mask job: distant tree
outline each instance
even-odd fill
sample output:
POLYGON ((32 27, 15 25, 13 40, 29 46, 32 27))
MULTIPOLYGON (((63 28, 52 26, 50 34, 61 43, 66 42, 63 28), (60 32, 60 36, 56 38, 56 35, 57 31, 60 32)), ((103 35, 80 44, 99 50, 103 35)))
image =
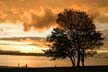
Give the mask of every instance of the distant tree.
POLYGON ((46 51, 45 50, 45 54, 51 56, 55 58, 61 58, 61 57, 65 58, 67 56, 66 54, 62 54, 61 51, 64 50, 62 51, 68 53, 70 52, 65 50, 69 49, 71 50, 72 48, 72 51, 70 55, 72 55, 72 57, 73 59, 75 55, 77 58, 77 67, 81 66, 80 65, 80 61, 82 62, 82 66, 84 66, 85 56, 86 55, 92 51, 94 50, 92 49, 98 48, 104 43, 102 42, 104 38, 102 38, 102 36, 101 32, 97 31, 96 28, 95 24, 93 24, 93 21, 91 17, 89 16, 84 12, 72 10, 65 9, 67 10, 65 10, 61 13, 58 14, 57 21, 58 24, 63 31, 60 32, 62 32, 61 34, 58 32, 57 32, 58 34, 56 35, 61 35, 62 36, 58 38, 57 37, 59 36, 55 37, 53 37, 57 34, 53 33, 48 37, 50 39, 48 40, 49 42, 51 38, 53 38, 52 43, 51 49, 50 49, 46 51), (58 50, 58 52, 57 53, 55 51, 53 54, 53 50, 55 50, 54 47, 57 49, 61 49, 63 50, 58 50), (56 54, 58 55, 59 54, 61 53, 61 55, 60 56, 56 56, 56 54), (61 46, 58 42, 62 43, 61 46), (67 41, 65 42, 61 41, 63 40, 67 41), (63 43, 64 45, 63 47, 62 45, 63 43), (68 47, 65 46, 67 45, 68 47), (54 54, 55 56, 53 56, 54 54), (70 44, 67 44, 68 43, 70 44), (57 44, 59 45, 56 45, 57 44))

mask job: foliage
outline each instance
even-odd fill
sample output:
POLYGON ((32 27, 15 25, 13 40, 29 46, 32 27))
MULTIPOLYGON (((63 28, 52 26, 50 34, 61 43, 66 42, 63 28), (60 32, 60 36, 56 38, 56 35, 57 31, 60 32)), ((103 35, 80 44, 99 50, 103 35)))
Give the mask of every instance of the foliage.
POLYGON ((91 17, 90 17, 84 12, 72 10, 65 9, 67 10, 64 10, 64 12, 58 14, 57 20, 56 20, 58 24, 61 27, 53 30, 51 35, 47 37, 48 39, 46 40, 52 42, 52 45, 50 49, 46 51, 45 50, 45 54, 54 58, 54 59, 59 58, 64 58, 68 57, 70 58, 73 65, 74 67, 76 62, 75 57, 76 55, 77 59, 77 66, 80 66, 80 61, 82 61, 82 65, 84 66, 84 59, 86 54, 87 56, 87 51, 93 51, 93 49, 98 48, 104 43, 102 42, 104 38, 102 38, 102 33, 98 31, 96 31, 96 27, 94 23, 93 25, 93 21, 91 17))

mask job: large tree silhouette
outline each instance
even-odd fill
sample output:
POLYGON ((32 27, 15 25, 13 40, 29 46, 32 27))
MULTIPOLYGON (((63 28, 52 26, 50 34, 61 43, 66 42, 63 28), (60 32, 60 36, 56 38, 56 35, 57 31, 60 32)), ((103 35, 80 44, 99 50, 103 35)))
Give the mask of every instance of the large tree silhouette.
MULTIPOLYGON (((56 20, 58 24, 62 30, 61 32, 57 32, 58 33, 56 37, 56 33, 51 32, 53 33, 48 37, 49 39, 48 41, 52 40, 52 44, 51 49, 50 49, 46 51, 45 50, 46 55, 53 56, 51 57, 58 58, 63 58, 70 57, 68 56, 70 55, 72 57, 71 59, 75 64, 75 58, 74 58, 76 55, 77 59, 77 67, 81 66, 80 65, 80 61, 82 61, 82 64, 84 67, 85 55, 87 55, 87 53, 91 53, 89 52, 94 50, 92 49, 98 48, 103 44, 102 40, 103 40, 101 32, 97 31, 96 28, 95 24, 93 22, 92 18, 89 16, 84 12, 72 10, 65 9, 67 10, 65 10, 61 13, 58 14, 57 19, 58 20, 56 20), (64 53, 62 52, 66 52, 64 53), (66 53, 67 53, 66 55, 65 53, 66 53)), ((55 32, 57 31, 53 30, 55 32)))

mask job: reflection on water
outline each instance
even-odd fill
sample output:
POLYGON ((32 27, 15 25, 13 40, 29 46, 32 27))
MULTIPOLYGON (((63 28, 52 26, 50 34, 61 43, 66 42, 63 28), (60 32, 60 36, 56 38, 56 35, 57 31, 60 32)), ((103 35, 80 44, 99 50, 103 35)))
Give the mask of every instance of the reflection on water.
MULTIPOLYGON (((19 66, 25 66, 27 63, 28 67, 54 67, 55 65, 58 66, 71 66, 70 60, 67 59, 63 60, 50 61, 47 57, 41 56, 17 56, 13 55, 15 56, 9 55, 0 55, 0 66, 18 66, 19 63, 19 66)), ((106 58, 87 58, 85 64, 88 65, 108 65, 108 59, 106 58)))
POLYGON ((19 63, 19 66, 25 66, 26 64, 30 67, 48 67, 55 66, 55 64, 58 66, 63 66, 61 65, 65 66, 69 66, 70 65, 70 61, 68 60, 62 60, 64 61, 60 60, 61 61, 58 60, 54 61, 50 61, 47 57, 41 56, 16 56, 12 55, 14 56, 10 55, 0 55, 0 66, 18 66, 19 63))

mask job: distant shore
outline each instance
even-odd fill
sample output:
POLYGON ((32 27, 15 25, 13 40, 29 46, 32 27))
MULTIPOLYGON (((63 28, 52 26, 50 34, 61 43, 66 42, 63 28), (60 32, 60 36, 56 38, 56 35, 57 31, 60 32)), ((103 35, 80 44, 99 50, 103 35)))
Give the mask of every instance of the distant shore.
POLYGON ((76 68, 68 67, 45 67, 37 68, 33 68, 19 67, 12 67, 4 66, 0 66, 0 71, 5 72, 108 72, 108 66, 92 66, 78 67, 80 68, 74 67, 76 68))
POLYGON ((17 51, 0 51, 0 55, 17 55, 30 56, 45 56, 44 53, 24 53, 17 51))

